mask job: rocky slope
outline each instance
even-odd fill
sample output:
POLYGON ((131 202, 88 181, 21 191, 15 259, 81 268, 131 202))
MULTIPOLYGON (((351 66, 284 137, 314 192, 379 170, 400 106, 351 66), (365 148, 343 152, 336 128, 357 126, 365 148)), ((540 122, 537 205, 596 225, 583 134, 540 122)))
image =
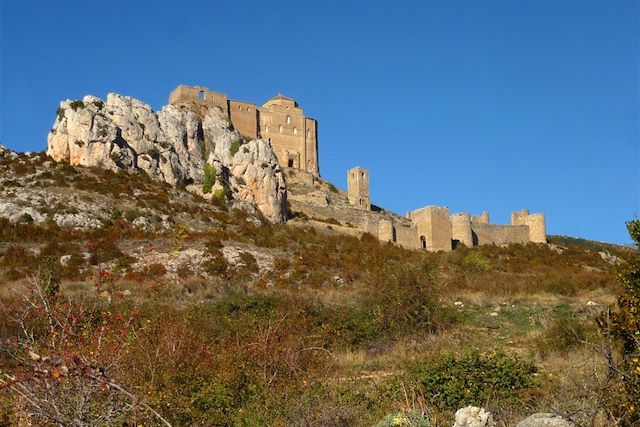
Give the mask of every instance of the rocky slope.
POLYGON ((286 186, 284 176, 269 143, 263 140, 245 141, 237 131, 233 130, 227 115, 217 108, 210 109, 202 116, 190 111, 184 111, 173 105, 164 106, 157 114, 146 104, 133 98, 110 93, 105 101, 93 96, 86 96, 81 100, 67 100, 60 103, 55 121, 49 134, 47 154, 57 161, 67 162, 72 165, 93 166, 108 169, 144 172, 154 180, 166 182, 173 186, 183 186, 206 197, 226 197, 231 205, 247 208, 255 205, 265 217, 278 223, 286 220, 286 186), (211 189, 203 193, 204 170, 207 163, 215 169, 216 180, 211 189))

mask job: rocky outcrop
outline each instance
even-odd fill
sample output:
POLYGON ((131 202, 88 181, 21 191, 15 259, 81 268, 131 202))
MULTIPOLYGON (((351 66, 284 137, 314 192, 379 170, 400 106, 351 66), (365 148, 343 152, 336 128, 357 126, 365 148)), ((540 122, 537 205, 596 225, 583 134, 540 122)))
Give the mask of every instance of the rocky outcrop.
POLYGON ((459 409, 455 414, 455 423, 453 427, 494 427, 496 424, 491 413, 486 411, 482 408, 469 406, 459 409))
POLYGON ((17 158, 18 154, 11 150, 0 144, 0 158, 13 159, 17 158))
POLYGON ((286 220, 286 188, 284 176, 269 143, 262 140, 245 141, 238 132, 233 130, 227 115, 215 107, 208 110, 203 117, 191 111, 185 111, 173 105, 164 106, 157 114, 146 104, 133 98, 110 93, 105 101, 93 96, 86 96, 80 101, 61 101, 53 127, 48 136, 48 155, 55 160, 77 165, 99 167, 108 169, 144 172, 154 180, 163 181, 175 186, 182 186, 207 198, 217 194, 227 198, 227 202, 238 207, 256 206, 267 219, 280 222, 286 220), (206 195, 202 188, 205 162, 216 169, 216 183, 206 195))
POLYGON ((551 413, 536 413, 519 422, 515 427, 574 427, 576 425, 558 415, 551 413))

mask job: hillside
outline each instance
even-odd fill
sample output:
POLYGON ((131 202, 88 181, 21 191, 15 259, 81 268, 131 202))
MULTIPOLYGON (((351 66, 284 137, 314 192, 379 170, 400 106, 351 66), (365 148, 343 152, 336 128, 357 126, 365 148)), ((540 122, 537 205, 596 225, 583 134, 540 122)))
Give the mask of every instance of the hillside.
MULTIPOLYGON (((292 220, 287 223, 269 223, 258 210, 231 208, 224 197, 206 200, 197 194, 150 179, 143 173, 116 172, 55 162, 43 154, 18 154, 0 152, 0 340, 6 344, 0 360, 0 372, 22 372, 33 363, 40 367, 36 377, 48 384, 41 409, 31 413, 32 425, 48 425, 47 413, 56 413, 62 418, 108 412, 111 422, 156 425, 159 415, 172 425, 370 425, 402 415, 420 426, 425 413, 435 425, 452 425, 454 410, 467 405, 484 406, 500 425, 513 425, 533 412, 558 412, 582 424, 607 425, 604 398, 615 384, 605 374, 606 360, 597 350, 601 339, 594 320, 621 292, 614 273, 630 249, 552 236, 549 245, 537 244, 459 248, 451 252, 409 251, 350 230, 345 196, 324 180, 308 182, 298 171, 286 171, 292 220), (39 288, 52 313, 66 321, 47 327, 47 310, 33 310, 23 298, 39 288), (12 340, 24 335, 23 326, 28 324, 33 355, 20 359, 12 340), (98 366, 103 387, 95 387, 86 374, 98 366), (137 398, 117 393, 116 385, 137 398)), ((15 425, 26 416, 22 405, 7 394, 0 394, 0 425, 15 425)))

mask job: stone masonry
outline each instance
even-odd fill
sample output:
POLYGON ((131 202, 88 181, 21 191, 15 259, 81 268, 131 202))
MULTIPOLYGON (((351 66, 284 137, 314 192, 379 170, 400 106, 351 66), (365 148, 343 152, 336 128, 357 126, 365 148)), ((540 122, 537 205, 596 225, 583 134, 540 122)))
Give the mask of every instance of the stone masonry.
POLYGON ((317 121, 304 115, 303 111, 299 106, 296 101, 281 94, 277 95, 266 102, 260 107, 252 103, 228 99, 227 95, 212 91, 204 87, 180 85, 169 95, 169 103, 184 110, 197 111, 201 112, 211 107, 218 107, 228 115, 234 128, 243 136, 250 140, 260 138, 269 141, 281 166, 299 169, 318 175, 319 171, 317 136, 317 121))
MULTIPOLYGON (((465 212, 450 214, 447 207, 427 206, 410 212, 403 218, 379 208, 372 209, 369 182, 369 172, 363 167, 354 167, 347 172, 348 188, 344 207, 332 206, 321 192, 310 192, 302 198, 312 205, 315 213, 330 219, 334 217, 348 218, 354 230, 371 233, 381 241, 390 242, 406 248, 433 251, 450 251, 459 245, 472 246, 492 244, 500 245, 514 243, 547 243, 545 217, 542 213, 530 214, 527 209, 512 213, 510 225, 490 224, 488 211, 476 216, 465 212), (359 215, 348 214, 349 209, 359 215), (358 215, 360 220, 353 220, 358 215)), ((248 139, 260 138, 269 141, 280 165, 285 168, 295 169, 308 174, 312 185, 319 176, 317 131, 319 126, 316 120, 306 117, 296 101, 283 95, 279 94, 265 102, 261 107, 249 102, 228 99, 227 95, 198 86, 179 85, 170 95, 169 103, 183 110, 198 112, 203 116, 211 107, 218 107, 229 116, 233 128, 248 139)))

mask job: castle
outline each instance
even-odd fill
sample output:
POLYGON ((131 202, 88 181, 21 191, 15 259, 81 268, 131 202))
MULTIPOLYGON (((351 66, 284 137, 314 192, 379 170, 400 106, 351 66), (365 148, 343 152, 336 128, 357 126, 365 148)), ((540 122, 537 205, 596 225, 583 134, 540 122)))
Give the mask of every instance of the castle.
MULTIPOLYGON (((448 207, 428 206, 409 212, 404 218, 388 212, 379 213, 372 210, 369 186, 369 172, 361 167, 355 167, 347 172, 347 200, 351 208, 361 212, 359 223, 352 226, 360 233, 367 232, 386 242, 390 242, 409 249, 433 251, 450 251, 461 244, 469 247, 492 244, 498 245, 516 243, 524 244, 530 242, 547 243, 545 216, 541 213, 530 214, 527 209, 511 213, 511 224, 490 224, 488 212, 473 216, 468 213, 449 213, 448 207)), ((208 108, 217 107, 228 115, 234 128, 243 136, 249 139, 261 138, 269 141, 281 166, 302 171, 309 175, 311 186, 319 176, 318 149, 318 124, 316 120, 306 117, 296 101, 281 94, 270 99, 260 107, 252 103, 230 99, 224 94, 212 91, 204 87, 180 85, 170 94, 169 103, 184 109, 204 113, 208 108)), ((335 215, 337 210, 330 211, 335 215)))
MULTIPOLYGON (((376 215, 367 215, 362 226, 363 230, 375 236, 380 240, 394 243, 409 249, 419 249, 431 251, 450 251, 461 243, 468 247, 492 244, 499 245, 515 243, 525 244, 529 242, 547 243, 545 216, 541 213, 530 214, 527 209, 511 213, 511 223, 506 225, 490 224, 488 211, 474 217, 468 213, 455 213, 450 215, 447 207, 427 206, 407 213, 406 218, 376 215)), ((358 209, 369 211, 371 207, 369 191, 369 172, 361 167, 356 167, 347 172, 348 194, 349 203, 358 209)))
POLYGON ((204 87, 180 85, 169 95, 169 103, 183 109, 202 112, 211 107, 218 107, 228 115, 234 128, 243 136, 249 139, 259 138, 270 141, 272 147, 279 162, 282 166, 304 170, 315 175, 319 174, 317 135, 317 121, 304 115, 303 111, 295 100, 279 94, 265 102, 261 107, 249 102, 228 99, 227 95, 212 91, 204 87))

